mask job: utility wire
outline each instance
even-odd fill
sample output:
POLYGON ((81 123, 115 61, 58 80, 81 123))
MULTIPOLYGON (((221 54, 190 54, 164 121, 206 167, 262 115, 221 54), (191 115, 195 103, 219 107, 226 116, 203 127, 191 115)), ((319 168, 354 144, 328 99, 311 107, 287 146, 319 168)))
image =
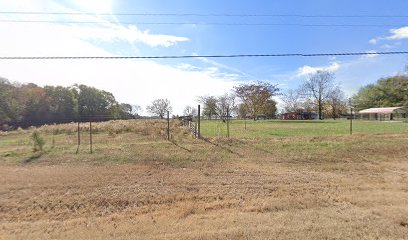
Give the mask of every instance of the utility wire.
POLYGON ((332 53, 312 53, 308 54, 300 53, 274 54, 245 54, 223 55, 191 55, 169 56, 41 56, 20 56, 0 57, 0 60, 65 60, 88 59, 174 59, 197 58, 233 58, 256 57, 310 57, 333 56, 352 56, 375 55, 395 55, 408 54, 408 51, 395 51, 391 52, 354 52, 332 53))
POLYGON ((161 16, 184 17, 188 16, 203 17, 285 17, 324 18, 408 18, 408 15, 319 15, 297 14, 240 14, 218 13, 161 13, 102 13, 80 12, 47 12, 25 11, 0 11, 0 14, 9 15, 90 15, 109 16, 113 15, 118 16, 161 16))
MULTIPOLYGON (((312 27, 400 27, 406 25, 400 24, 399 25, 393 24, 313 24, 291 23, 233 23, 211 22, 120 22, 120 24, 148 25, 206 25, 229 26, 289 26, 312 27)), ((0 18, 0 23, 45 23, 68 24, 117 24, 117 23, 106 21, 61 21, 39 20, 1 20, 0 18)))

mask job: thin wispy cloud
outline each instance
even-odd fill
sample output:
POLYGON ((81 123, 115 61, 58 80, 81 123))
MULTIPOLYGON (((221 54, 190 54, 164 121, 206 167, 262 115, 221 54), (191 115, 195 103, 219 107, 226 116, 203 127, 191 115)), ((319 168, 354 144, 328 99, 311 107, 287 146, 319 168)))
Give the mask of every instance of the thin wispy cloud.
POLYGON ((126 26, 116 25, 111 25, 113 26, 105 27, 100 26, 96 27, 85 27, 81 26, 77 27, 67 27, 67 31, 69 31, 74 35, 75 35, 79 38, 87 40, 97 40, 109 42, 118 41, 125 41, 131 43, 143 43, 149 46, 154 47, 170 47, 178 43, 188 41, 189 39, 185 37, 181 37, 161 34, 151 34, 149 30, 141 31, 137 26, 133 25, 126 26))
MULTIPOLYGON (((180 65, 167 65, 151 60, 132 60, 110 61, 84 60, 82 61, 0 61, 0 76, 8 78, 13 81, 26 83, 30 82, 40 85, 59 85, 68 86, 76 83, 85 84, 112 92, 117 97, 119 101, 142 105, 144 107, 157 98, 167 98, 171 100, 176 113, 181 113, 185 105, 190 105, 194 104, 198 96, 210 93, 218 95, 230 90, 234 84, 235 77, 229 71, 225 72, 218 67, 198 67, 190 64, 180 65)), ((95 24, 86 26, 70 25, 58 23, 43 23, 39 24, 25 23, 0 23, 0 27, 2 35, 0 39, 0 56, 115 56, 116 54, 102 47, 99 42, 126 42, 136 46, 142 44, 152 47, 161 47, 170 48, 176 44, 188 41, 188 38, 162 34, 153 34, 146 30, 142 30, 135 26, 123 26, 102 18, 91 16, 93 22, 96 17, 101 24, 95 24)), ((51 1, 44 1, 47 7, 52 3, 55 8, 47 11, 54 11, 73 12, 78 10, 68 8, 51 1)), ((12 1, 0 2, 0 8, 10 11, 18 11, 18 4, 12 1)), ((31 6, 34 11, 44 11, 42 1, 31 6)))
POLYGON ((408 25, 407 27, 403 27, 395 29, 391 29, 390 32, 392 35, 387 37, 387 39, 394 40, 408 39, 408 25))
POLYGON ((374 45, 380 42, 380 41, 391 40, 391 41, 398 40, 408 39, 408 26, 399 28, 391 29, 390 28, 389 33, 392 35, 386 36, 381 36, 370 39, 369 42, 370 44, 374 45))
POLYGON ((306 65, 301 67, 297 70, 297 77, 306 76, 310 74, 316 73, 318 71, 324 71, 335 72, 340 69, 341 65, 337 62, 332 62, 330 65, 326 66, 322 66, 314 67, 306 65))

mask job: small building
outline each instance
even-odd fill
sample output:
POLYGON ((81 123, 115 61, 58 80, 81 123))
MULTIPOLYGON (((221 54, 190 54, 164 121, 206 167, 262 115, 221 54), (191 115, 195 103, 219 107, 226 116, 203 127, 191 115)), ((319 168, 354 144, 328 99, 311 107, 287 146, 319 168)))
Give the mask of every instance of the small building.
POLYGON ((315 120, 319 117, 318 116, 316 113, 312 112, 305 112, 301 111, 303 112, 290 112, 282 114, 282 120, 315 120))
POLYGON ((382 121, 403 120, 407 120, 408 116, 408 107, 384 107, 382 108, 372 108, 359 111, 359 115, 361 120, 376 120, 382 121))
POLYGON ((187 115, 189 116, 179 116, 178 119, 182 122, 184 126, 187 126, 189 122, 192 122, 193 120, 193 116, 191 115, 187 115))

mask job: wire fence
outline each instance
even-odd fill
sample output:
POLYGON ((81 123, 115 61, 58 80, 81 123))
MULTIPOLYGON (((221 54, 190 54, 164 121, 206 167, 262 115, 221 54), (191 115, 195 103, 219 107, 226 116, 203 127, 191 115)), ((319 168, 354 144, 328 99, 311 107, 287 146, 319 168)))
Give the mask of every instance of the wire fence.
POLYGON ((119 148, 124 151, 128 148, 135 148, 143 145, 151 147, 151 151, 155 151, 154 144, 163 142, 178 143, 195 139, 229 138, 238 139, 298 138, 312 139, 316 137, 358 135, 364 135, 375 136, 383 134, 391 134, 408 133, 408 121, 382 121, 354 119, 332 120, 259 120, 230 118, 226 120, 214 119, 206 119, 195 117, 187 117, 173 118, 169 117, 165 119, 138 119, 105 121, 101 118, 96 121, 81 121, 59 124, 52 124, 6 132, 0 132, 0 137, 10 135, 18 136, 9 144, 6 138, 1 138, 12 148, 31 145, 29 135, 37 130, 45 140, 47 148, 69 153, 88 153, 101 152, 108 153, 119 148))
POLYGON ((266 138, 277 137, 328 136, 333 136, 357 134, 372 134, 399 133, 408 132, 408 121, 372 121, 356 119, 340 120, 269 120, 231 119, 224 121, 218 120, 201 120, 201 135, 204 137, 228 137, 228 135, 233 138, 266 138))

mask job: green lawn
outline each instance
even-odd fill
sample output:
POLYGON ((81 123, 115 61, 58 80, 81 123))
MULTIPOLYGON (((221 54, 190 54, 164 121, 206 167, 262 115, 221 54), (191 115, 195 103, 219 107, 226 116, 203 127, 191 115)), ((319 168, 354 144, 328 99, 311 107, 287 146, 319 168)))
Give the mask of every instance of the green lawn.
MULTIPOLYGON (((317 120, 311 121, 291 121, 269 120, 260 120, 256 121, 250 120, 246 120, 246 129, 245 129, 245 120, 230 120, 230 137, 247 138, 257 138, 300 136, 323 136, 344 135, 349 134, 350 128, 350 121, 342 120, 327 120, 321 121, 317 120)), ((353 133, 395 133, 408 132, 408 123, 396 122, 362 121, 360 120, 353 120, 353 133)), ((226 136, 227 132, 227 124, 217 120, 206 120, 201 122, 201 132, 204 137, 218 137, 226 136)))

